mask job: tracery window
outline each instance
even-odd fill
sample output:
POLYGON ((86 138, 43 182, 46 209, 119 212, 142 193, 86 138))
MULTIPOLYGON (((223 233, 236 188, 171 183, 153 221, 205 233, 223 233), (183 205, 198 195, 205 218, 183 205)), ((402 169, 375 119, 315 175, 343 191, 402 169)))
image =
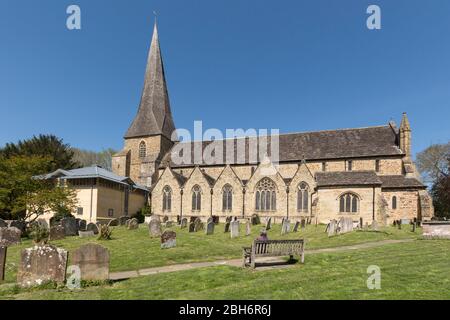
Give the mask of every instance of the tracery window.
POLYGON ((258 211, 272 211, 276 210, 276 188, 275 184, 271 179, 267 178, 263 178, 263 179, 259 181, 256 187, 255 204, 255 209, 258 211))

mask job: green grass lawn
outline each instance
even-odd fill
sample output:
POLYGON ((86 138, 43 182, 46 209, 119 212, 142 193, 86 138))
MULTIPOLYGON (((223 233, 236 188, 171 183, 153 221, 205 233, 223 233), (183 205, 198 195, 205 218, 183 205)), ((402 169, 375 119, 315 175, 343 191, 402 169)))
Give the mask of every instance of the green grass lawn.
MULTIPOLYGON (((180 230, 178 226, 170 229, 177 231, 177 247, 164 250, 160 249, 160 238, 149 238, 147 226, 142 224, 138 230, 128 230, 124 227, 113 227, 112 240, 100 241, 95 238, 83 239, 76 237, 69 237, 63 240, 50 242, 69 251, 69 264, 70 262, 70 251, 75 249, 88 242, 98 243, 108 248, 110 252, 110 271, 122 271, 184 263, 236 258, 241 257, 243 246, 249 246, 263 226, 253 226, 251 236, 242 236, 238 238, 231 239, 229 233, 224 233, 224 224, 217 225, 213 235, 206 236, 204 231, 189 233, 187 229, 180 230)), ((324 225, 315 226, 309 225, 305 230, 280 236, 281 229, 280 225, 275 225, 268 233, 269 239, 285 239, 306 238, 306 249, 311 249, 340 246, 389 239, 419 238, 421 233, 420 228, 413 234, 409 226, 404 226, 402 230, 391 227, 381 228, 380 232, 360 231, 328 238, 324 225)), ((22 249, 33 246, 31 240, 24 240, 21 245, 8 248, 6 275, 6 282, 14 282, 16 278, 17 267, 22 249)))
POLYGON ((336 253, 325 253, 307 255, 305 265, 297 264, 285 268, 257 271, 235 267, 220 266, 140 277, 107 285, 71 291, 67 289, 54 290, 24 291, 15 292, 12 286, 0 288, 0 297, 8 299, 186 299, 366 299, 450 299, 450 241, 440 240, 418 240, 412 242, 397 244, 391 244, 369 249, 336 253), (367 271, 368 265, 378 265, 381 270, 381 290, 368 290, 366 283, 368 276, 367 271))

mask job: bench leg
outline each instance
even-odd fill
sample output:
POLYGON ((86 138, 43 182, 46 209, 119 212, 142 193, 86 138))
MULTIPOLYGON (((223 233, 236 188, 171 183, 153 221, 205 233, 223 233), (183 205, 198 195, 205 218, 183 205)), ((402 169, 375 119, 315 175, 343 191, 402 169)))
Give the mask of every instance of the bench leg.
POLYGON ((250 255, 250 265, 252 269, 255 269, 256 265, 255 261, 255 257, 252 253, 252 255, 250 255))
POLYGON ((301 256, 301 263, 304 264, 304 247, 302 247, 301 256))

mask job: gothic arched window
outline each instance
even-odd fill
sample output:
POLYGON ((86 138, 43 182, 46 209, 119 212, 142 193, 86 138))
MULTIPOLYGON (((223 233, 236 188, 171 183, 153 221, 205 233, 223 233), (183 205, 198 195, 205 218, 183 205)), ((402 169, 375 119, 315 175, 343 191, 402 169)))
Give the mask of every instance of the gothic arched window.
POLYGON ((139 158, 145 158, 147 156, 146 143, 143 141, 141 141, 139 145, 139 158))
POLYGON ((359 206, 359 200, 358 196, 352 193, 346 193, 340 196, 339 207, 339 211, 342 213, 354 213, 358 212, 359 206))
POLYGON ((307 183, 305 182, 301 182, 298 187, 297 194, 297 211, 302 212, 308 212, 309 204, 309 187, 307 183))
POLYGON ((170 187, 169 186, 165 186, 163 190, 163 211, 171 211, 171 203, 172 191, 170 187))
POLYGON ((195 211, 200 211, 201 209, 201 188, 197 185, 195 185, 192 190, 192 210, 195 211))
POLYGON ((267 178, 263 178, 256 186, 255 205, 255 209, 258 211, 272 211, 276 210, 276 190, 275 183, 271 179, 267 178))
POLYGON ((231 211, 232 209, 232 187, 228 184, 223 187, 222 196, 223 211, 231 211))
POLYGON ((395 210, 397 209, 397 198, 398 197, 394 196, 392 198, 392 209, 395 210))

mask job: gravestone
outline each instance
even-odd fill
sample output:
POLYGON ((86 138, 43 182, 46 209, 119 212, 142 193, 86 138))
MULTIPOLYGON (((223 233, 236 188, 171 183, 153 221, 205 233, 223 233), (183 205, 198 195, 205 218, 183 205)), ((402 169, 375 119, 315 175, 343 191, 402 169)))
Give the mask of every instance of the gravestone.
POLYGON ((227 218, 226 216, 226 222, 231 222, 232 220, 232 216, 228 216, 227 218))
POLYGON ((161 249, 166 249, 171 248, 176 246, 176 232, 168 230, 165 230, 163 234, 161 236, 161 249))
POLYGON ((201 221, 198 217, 196 217, 193 222, 194 224, 194 232, 195 232, 199 231, 201 226, 200 227, 201 221))
POLYGON ((218 223, 219 225, 219 216, 215 215, 211 216, 213 217, 213 223, 217 225, 218 223))
POLYGON ((281 233, 282 235, 286 234, 290 232, 290 221, 287 219, 283 219, 282 224, 281 233))
POLYGON ((373 220, 371 225, 371 229, 375 231, 378 231, 379 229, 378 224, 376 220, 373 220))
POLYGON ((414 222, 413 221, 412 226, 411 232, 416 232, 416 222, 414 222))
POLYGON ((266 223, 265 230, 270 230, 271 228, 271 220, 272 218, 270 217, 266 219, 266 223))
POLYGON ((166 223, 169 219, 170 218, 166 215, 165 215, 162 220, 163 223, 166 223))
POLYGON ((198 217, 192 216, 190 218, 190 223, 195 222, 195 221, 197 218, 198 217))
POLYGON ((65 234, 64 227, 60 225, 55 225, 51 227, 50 228, 49 235, 49 239, 50 241, 57 240, 61 240, 65 238, 65 234))
POLYGON ((250 220, 247 219, 246 222, 246 234, 244 235, 248 236, 251 235, 251 224, 250 220))
POLYGON ((8 227, 8 225, 4 220, 0 218, 0 228, 4 228, 8 227))
POLYGON ((79 237, 81 238, 85 238, 94 237, 95 235, 93 231, 79 231, 79 237))
POLYGON ((364 218, 360 217, 359 226, 360 229, 363 229, 363 219, 364 218))
POLYGON ((328 234, 328 237, 330 237, 336 234, 337 230, 337 222, 334 218, 332 221, 331 219, 328 225, 326 230, 328 234))
POLYGON ((97 225, 93 223, 89 223, 86 228, 86 231, 92 231, 95 233, 93 234, 97 234, 99 233, 99 229, 97 225))
POLYGON ((0 228, 0 246, 9 246, 19 244, 21 243, 21 232, 18 228, 14 227, 6 227, 4 228, 0 228))
POLYGON ((402 226, 401 221, 397 221, 397 225, 399 230, 403 229, 402 228, 402 226))
POLYGON ((139 228, 139 223, 137 219, 135 218, 133 218, 127 221, 127 229, 130 230, 135 230, 139 228))
POLYGON ((177 215, 177 224, 178 226, 181 222, 181 216, 179 215, 177 215))
POLYGON ((230 222, 226 222, 224 228, 224 233, 228 233, 230 230, 230 222))
POLYGON ((212 216, 210 217, 208 217, 206 224, 210 223, 208 222, 213 222, 213 220, 212 216))
POLYGON ((15 227, 19 229, 22 233, 23 234, 25 233, 26 229, 26 223, 25 221, 17 220, 12 220, 8 221, 8 227, 15 227))
POLYGON ((196 223, 194 223, 194 231, 197 232, 203 230, 204 230, 204 223, 200 221, 196 223))
POLYGON ((181 219, 180 228, 182 228, 182 229, 187 227, 188 218, 187 220, 187 218, 183 218, 181 219))
POLYGON ((260 219, 258 214, 253 214, 251 218, 251 221, 252 225, 259 225, 260 223, 260 219))
POLYGON ((189 225, 189 230, 188 230, 190 233, 195 231, 195 224, 194 222, 190 222, 189 225))
POLYGON ((126 216, 122 216, 118 218, 119 222, 119 225, 122 226, 126 225, 127 221, 130 220, 130 217, 126 216))
POLYGON ((231 237, 232 238, 240 237, 239 236, 239 229, 240 225, 239 221, 235 220, 237 221, 233 221, 230 223, 231 237))
POLYGON ((165 224, 165 227, 170 228, 173 226, 173 221, 169 221, 171 220, 167 221, 165 224))
POLYGON ((47 282, 52 281, 59 283, 64 283, 67 263, 67 251, 51 245, 45 245, 43 246, 35 246, 35 247, 22 250, 21 255, 21 260, 19 264, 17 276, 17 282, 20 286, 25 287, 40 285, 47 282))
POLYGON ((61 225, 63 226, 65 233, 66 236, 76 236, 78 233, 78 225, 76 219, 71 217, 66 217, 61 220, 61 225))
POLYGON ((144 221, 145 224, 149 224, 152 217, 153 216, 145 216, 144 221))
POLYGON ((82 246, 76 250, 71 253, 71 264, 76 265, 80 268, 82 280, 100 281, 109 280, 109 270, 110 258, 109 251, 102 246, 97 244, 90 243, 82 246))
POLYGON ((301 229, 305 229, 306 225, 306 221, 303 217, 301 220, 301 229))
POLYGON ((0 246, 0 282, 3 281, 4 281, 5 271, 6 262, 7 248, 6 246, 0 246))
POLYGON ((107 227, 119 226, 119 220, 117 219, 113 219, 109 221, 107 225, 109 226, 107 227))
POLYGON ((295 223, 293 230, 293 232, 298 232, 298 229, 300 225, 300 221, 297 220, 295 223))
POLYGON ((161 223, 158 217, 154 217, 156 218, 151 219, 149 223, 149 233, 151 237, 160 237, 162 232, 161 227, 161 223))
POLYGON ((78 228, 79 232, 80 230, 82 231, 86 231, 86 228, 87 224, 86 220, 81 220, 81 218, 78 222, 78 228))
POLYGON ((215 225, 213 221, 210 221, 208 224, 207 222, 206 235, 212 235, 214 233, 214 229, 215 225))

